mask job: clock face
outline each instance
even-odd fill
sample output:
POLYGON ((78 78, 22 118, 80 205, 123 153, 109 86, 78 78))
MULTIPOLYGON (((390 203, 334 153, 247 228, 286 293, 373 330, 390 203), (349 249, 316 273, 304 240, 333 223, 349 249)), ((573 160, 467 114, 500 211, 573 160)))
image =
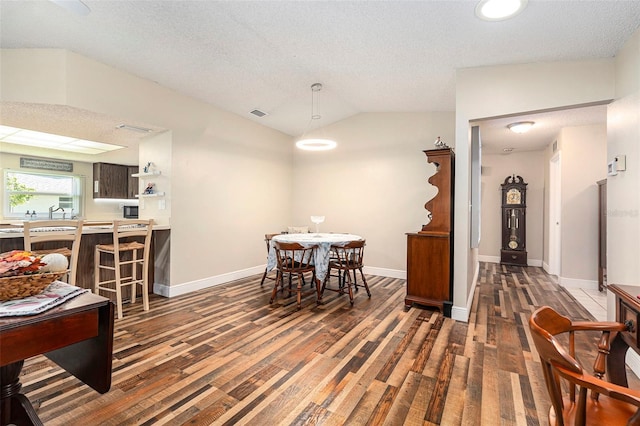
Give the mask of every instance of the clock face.
POLYGON ((514 188, 512 188, 507 192, 506 197, 506 203, 509 204, 521 204, 521 193, 518 189, 514 188))
POLYGON ((519 246, 518 245, 517 241, 512 240, 512 241, 509 242, 508 245, 511 249, 515 249, 519 246))

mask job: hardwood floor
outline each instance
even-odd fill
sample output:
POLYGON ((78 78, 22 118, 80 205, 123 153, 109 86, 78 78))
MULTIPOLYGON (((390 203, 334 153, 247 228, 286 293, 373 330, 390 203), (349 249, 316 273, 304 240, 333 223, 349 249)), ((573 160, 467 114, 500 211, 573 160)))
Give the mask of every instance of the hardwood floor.
MULTIPOLYGON (((23 391, 33 403, 45 425, 203 425, 212 424, 295 425, 306 424, 345 425, 546 425, 549 403, 539 362, 532 345, 527 323, 529 314, 537 307, 546 304, 575 319, 592 320, 591 315, 539 268, 504 267, 497 264, 482 263, 469 323, 455 322, 434 311, 414 308, 404 312, 405 281, 368 275, 372 296, 370 300, 362 290, 356 294, 354 307, 349 306, 348 296, 328 293, 323 306, 316 306, 313 296, 303 299, 303 310, 295 311, 295 297, 277 299, 273 306, 268 303, 273 281, 260 285, 261 274, 247 279, 171 299, 152 297, 150 312, 143 312, 140 303, 125 306, 125 318, 116 321, 112 388, 106 395, 98 394, 42 356, 26 360, 22 375, 23 391)), ((576 340, 583 361, 590 363, 591 344, 595 343, 596 335, 576 340)))

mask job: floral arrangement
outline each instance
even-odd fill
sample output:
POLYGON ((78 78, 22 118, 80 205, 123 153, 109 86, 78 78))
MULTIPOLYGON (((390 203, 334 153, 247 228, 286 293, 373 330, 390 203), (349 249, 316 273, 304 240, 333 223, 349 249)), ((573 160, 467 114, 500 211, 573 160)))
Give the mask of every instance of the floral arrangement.
POLYGON ((5 277, 9 277, 21 275, 26 275, 39 273, 46 263, 42 261, 42 258, 31 252, 20 250, 14 250, 9 252, 0 254, 0 278, 5 277))

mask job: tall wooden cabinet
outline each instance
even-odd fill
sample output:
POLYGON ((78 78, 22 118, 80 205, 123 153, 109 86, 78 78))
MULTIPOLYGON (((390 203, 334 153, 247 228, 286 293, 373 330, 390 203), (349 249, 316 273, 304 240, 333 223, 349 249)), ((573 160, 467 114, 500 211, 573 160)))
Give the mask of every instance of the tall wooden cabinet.
POLYGON ((450 317, 453 300, 453 247, 454 181, 455 155, 451 148, 424 151, 428 162, 436 165, 436 172, 428 181, 439 189, 435 197, 426 203, 424 207, 429 213, 430 222, 422 227, 420 231, 413 233, 407 233, 407 294, 405 298, 405 309, 409 309, 413 304, 436 307, 442 311, 445 316, 450 317))

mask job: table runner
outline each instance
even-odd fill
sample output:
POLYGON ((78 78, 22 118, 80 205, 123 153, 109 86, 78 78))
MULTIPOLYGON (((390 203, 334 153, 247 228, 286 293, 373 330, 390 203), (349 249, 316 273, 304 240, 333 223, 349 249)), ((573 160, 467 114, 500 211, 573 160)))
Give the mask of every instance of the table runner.
POLYGON ((55 281, 48 286, 40 294, 19 299, 0 302, 0 317, 33 315, 38 314, 59 305, 72 298, 90 290, 74 286, 68 284, 60 281, 55 281))

